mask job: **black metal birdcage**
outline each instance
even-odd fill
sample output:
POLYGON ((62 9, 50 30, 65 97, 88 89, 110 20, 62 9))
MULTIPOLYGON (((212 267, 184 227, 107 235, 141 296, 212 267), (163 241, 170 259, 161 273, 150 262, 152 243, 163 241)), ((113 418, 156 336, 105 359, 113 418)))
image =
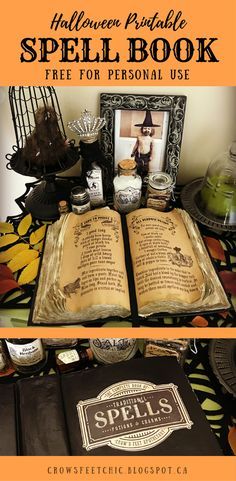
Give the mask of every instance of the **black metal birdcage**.
POLYGON ((16 144, 13 147, 13 153, 5 155, 8 161, 7 168, 25 176, 35 177, 42 180, 33 190, 27 198, 25 203, 26 209, 36 217, 43 219, 52 219, 57 217, 57 202, 68 195, 68 188, 65 183, 56 178, 56 174, 65 171, 74 165, 79 159, 78 147, 75 146, 73 141, 67 140, 59 104, 54 87, 33 86, 29 87, 22 86, 16 87, 9 87, 9 99, 16 140, 16 144))

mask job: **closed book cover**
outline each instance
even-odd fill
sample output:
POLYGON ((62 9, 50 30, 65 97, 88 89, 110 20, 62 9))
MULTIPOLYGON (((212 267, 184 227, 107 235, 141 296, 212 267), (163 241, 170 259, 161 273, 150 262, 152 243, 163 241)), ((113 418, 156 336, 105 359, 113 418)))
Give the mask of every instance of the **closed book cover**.
POLYGON ((13 456, 17 455, 17 432, 15 410, 15 401, 14 384, 1 384, 0 387, 0 456, 13 456))
POLYGON ((44 456, 51 455, 60 456, 69 455, 65 422, 59 383, 58 382, 58 377, 53 375, 24 379, 17 382, 18 407, 20 435, 20 454, 30 456, 44 456))
POLYGON ((63 375, 61 379, 66 417, 72 455, 96 456, 103 455, 107 456, 140 455, 222 455, 221 450, 196 397, 192 390, 183 370, 176 360, 170 357, 136 359, 105 366, 101 366, 95 369, 63 375))

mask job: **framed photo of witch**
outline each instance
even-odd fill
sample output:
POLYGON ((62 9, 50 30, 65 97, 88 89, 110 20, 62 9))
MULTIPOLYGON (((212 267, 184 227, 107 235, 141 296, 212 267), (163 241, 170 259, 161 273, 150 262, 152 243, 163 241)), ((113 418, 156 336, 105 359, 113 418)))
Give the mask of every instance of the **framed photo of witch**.
POLYGON ((119 161, 129 158, 134 158, 137 164, 138 172, 143 179, 147 179, 149 173, 160 171, 169 173, 175 184, 178 171, 186 105, 186 97, 174 95, 138 95, 102 93, 100 97, 100 115, 105 118, 106 123, 101 132, 101 148, 107 160, 112 166, 113 176, 117 171, 119 161))

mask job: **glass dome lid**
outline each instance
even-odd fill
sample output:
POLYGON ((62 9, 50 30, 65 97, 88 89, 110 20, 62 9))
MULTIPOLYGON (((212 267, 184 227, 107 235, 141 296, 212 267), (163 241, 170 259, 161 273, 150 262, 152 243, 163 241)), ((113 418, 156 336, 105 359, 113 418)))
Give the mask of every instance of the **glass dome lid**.
POLYGON ((197 195, 196 202, 203 215, 215 222, 219 222, 226 226, 236 226, 236 141, 233 141, 228 151, 220 154, 210 163, 200 189, 197 195))

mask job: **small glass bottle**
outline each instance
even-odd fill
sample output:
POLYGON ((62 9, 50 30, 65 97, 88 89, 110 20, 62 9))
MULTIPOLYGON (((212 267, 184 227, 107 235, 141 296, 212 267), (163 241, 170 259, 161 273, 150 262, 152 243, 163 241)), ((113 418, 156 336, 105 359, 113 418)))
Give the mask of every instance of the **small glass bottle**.
POLYGON ((21 373, 30 375, 41 370, 44 366, 46 362, 46 356, 44 348, 41 339, 23 339, 19 338, 15 339, 7 338, 6 343, 10 358, 16 370, 21 373))
POLYGON ((118 165, 118 173, 115 177, 113 181, 114 191, 114 207, 118 212, 123 213, 128 213, 139 208, 141 201, 141 197, 142 181, 141 177, 137 173, 137 165, 135 161, 131 159, 125 159, 120 161, 118 165))
POLYGON ((90 210, 91 209, 90 198, 88 193, 85 188, 81 186, 79 186, 72 188, 70 198, 71 202, 72 210, 74 213, 79 215, 84 213, 90 210))
POLYGON ((70 211, 69 205, 67 201, 65 200, 60 200, 58 204, 58 209, 60 217, 61 215, 69 213, 70 211))
POLYGON ((199 207, 205 215, 214 221, 221 222, 226 225, 236 225, 236 140, 231 145, 228 152, 221 153, 211 162, 207 170, 199 195, 199 207))
POLYGON ((105 205, 103 186, 103 172, 101 167, 95 162, 94 161, 91 165, 91 170, 86 171, 86 179, 88 187, 88 191, 90 198, 91 206, 96 207, 101 207, 105 205))
POLYGON ((175 357, 181 365, 183 365, 188 351, 189 345, 189 339, 168 339, 162 338, 164 339, 145 339, 144 344, 144 357, 161 356, 168 356, 175 357))
POLYGON ((154 209, 160 211, 164 211, 168 209, 170 205, 171 198, 173 190, 173 182, 172 177, 168 174, 164 172, 155 172, 157 173, 150 174, 148 179, 148 183, 146 201, 146 206, 154 209))
POLYGON ((94 358, 92 350, 89 348, 75 347, 72 349, 68 350, 59 350, 55 351, 56 366, 60 372, 67 372, 77 370, 84 368, 90 364, 94 358))

